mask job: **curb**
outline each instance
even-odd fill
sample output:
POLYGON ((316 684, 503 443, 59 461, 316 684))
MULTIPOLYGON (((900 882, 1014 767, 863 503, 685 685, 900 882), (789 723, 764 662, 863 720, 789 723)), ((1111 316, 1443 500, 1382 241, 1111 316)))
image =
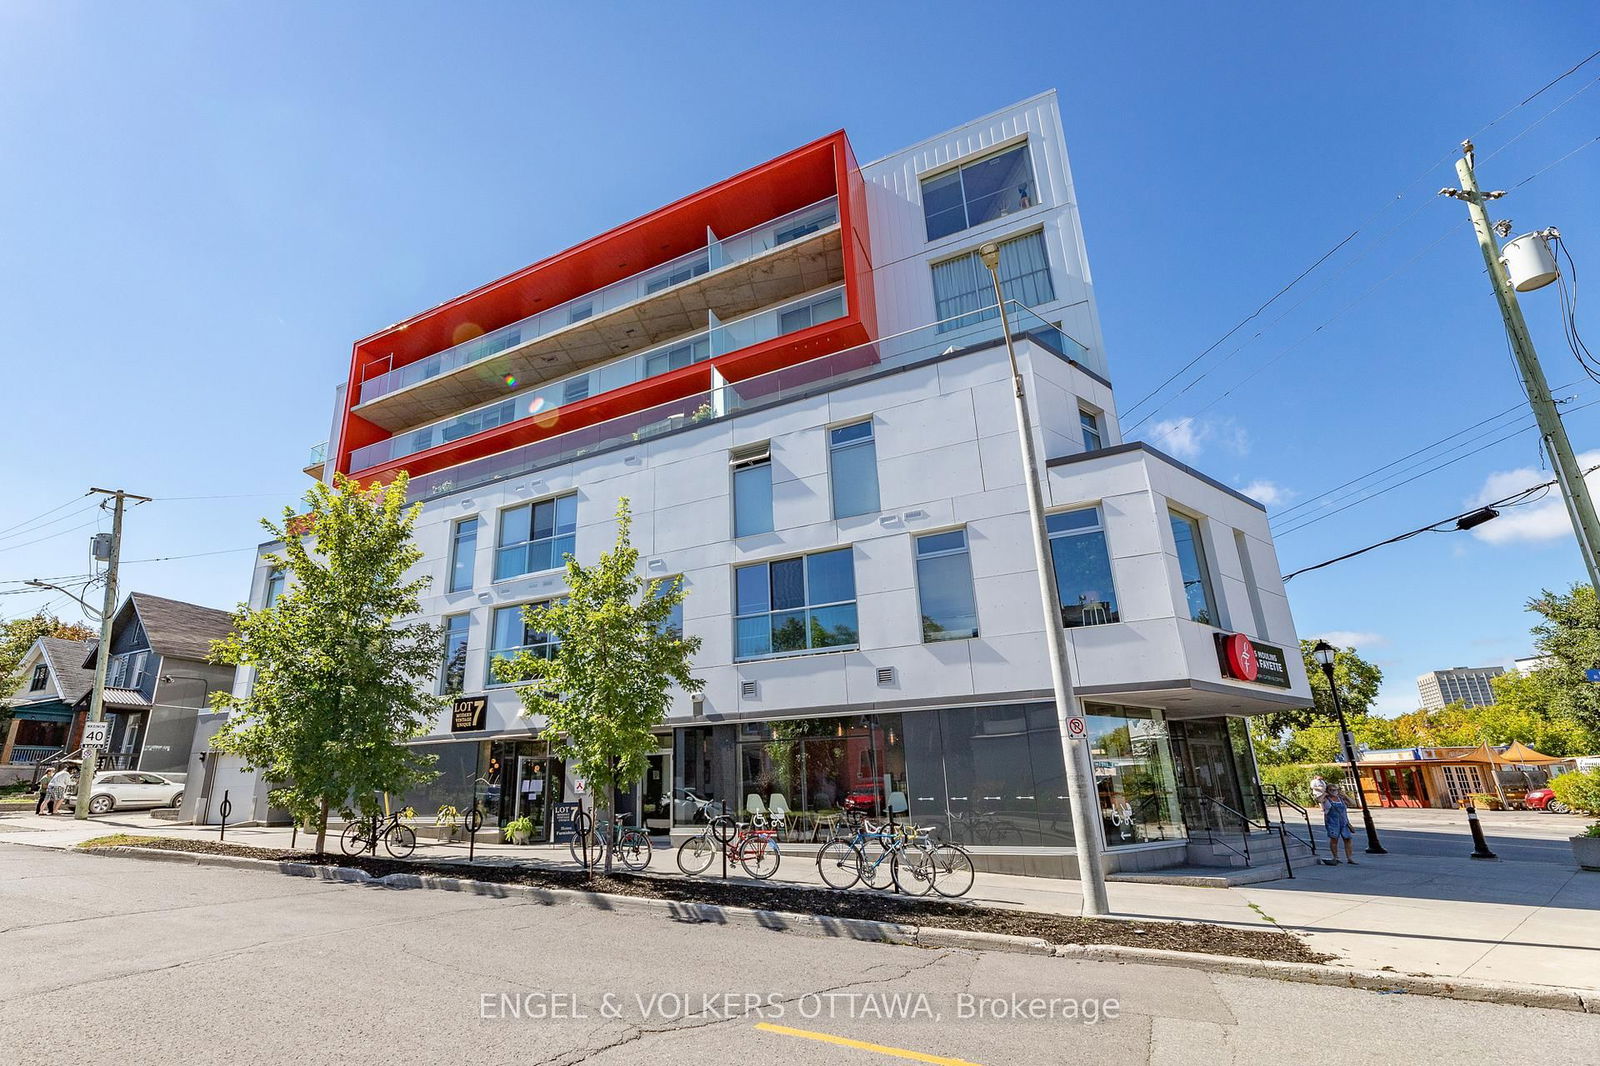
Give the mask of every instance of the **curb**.
POLYGON ((1478 1002, 1486 1002, 1588 1013, 1600 1013, 1600 993, 1590 994, 1558 987, 1485 981, 1480 979, 1422 976, 1294 962, 1251 959, 1149 948, 1102 945, 1057 945, 1053 952, 1060 957, 1102 962, 1154 964, 1262 978, 1391 993, 1399 992, 1478 1002))
POLYGON ((1360 970, 1321 964, 1264 960, 1161 949, 1104 945, 1055 945, 1037 938, 935 927, 919 927, 872 921, 522 885, 397 872, 377 879, 357 868, 116 846, 82 850, 78 853, 203 866, 276 871, 284 875, 402 889, 449 891, 500 898, 520 898, 549 907, 566 905, 691 923, 759 928, 789 934, 849 939, 925 948, 1020 953, 1091 962, 1161 965, 1242 976, 1389 993, 1407 993, 1460 1000, 1600 1014, 1600 994, 1557 987, 1360 970))

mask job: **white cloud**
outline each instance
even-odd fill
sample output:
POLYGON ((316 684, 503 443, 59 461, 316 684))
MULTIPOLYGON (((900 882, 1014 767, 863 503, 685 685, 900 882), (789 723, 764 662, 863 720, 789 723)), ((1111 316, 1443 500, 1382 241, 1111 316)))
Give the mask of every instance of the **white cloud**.
POLYGON ((1269 480, 1257 478, 1239 491, 1269 507, 1281 506, 1296 495, 1295 491, 1283 487, 1269 480))
POLYGON ((1319 634, 1320 638, 1340 648, 1353 647, 1357 649, 1379 645, 1386 643, 1386 639, 1383 635, 1371 632, 1357 631, 1329 631, 1319 634))
POLYGON ((1248 432, 1230 418, 1216 419, 1201 419, 1193 415, 1155 421, 1150 427, 1149 440, 1159 449, 1186 461, 1197 458, 1208 445, 1214 444, 1236 455, 1248 454, 1250 447, 1248 432))
MULTIPOLYGON (((1547 495, 1533 503, 1503 508, 1499 517, 1473 530, 1472 535, 1481 541, 1497 545, 1546 542, 1573 537, 1572 526, 1558 490, 1552 486, 1547 495)), ((1476 506, 1511 495, 1529 487, 1551 479, 1553 475, 1547 470, 1525 467, 1490 474, 1469 505, 1476 506)), ((1600 464, 1600 451, 1590 451, 1578 455, 1579 466, 1586 468, 1600 464)), ((1600 494, 1600 471, 1595 471, 1586 477, 1591 493, 1600 494)))

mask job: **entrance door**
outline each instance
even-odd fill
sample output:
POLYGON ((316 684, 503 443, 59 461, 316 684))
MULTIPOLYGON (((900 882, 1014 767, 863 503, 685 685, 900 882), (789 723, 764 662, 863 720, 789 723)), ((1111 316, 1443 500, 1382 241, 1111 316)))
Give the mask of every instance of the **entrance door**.
POLYGON ((1221 804, 1237 812, 1244 812, 1232 749, 1225 721, 1221 719, 1190 719, 1170 722, 1170 729, 1176 764, 1180 800, 1186 820, 1192 825, 1208 825, 1214 828, 1235 828, 1239 818, 1216 809, 1213 804, 1221 804))
POLYGON ((671 755, 668 750, 649 755, 642 799, 642 822, 651 835, 665 835, 670 832, 672 815, 671 792, 671 755))
POLYGON ((548 760, 540 756, 520 753, 517 757, 514 804, 514 818, 527 817, 533 824, 531 839, 538 841, 544 839, 546 834, 546 815, 549 799, 549 787, 548 760))

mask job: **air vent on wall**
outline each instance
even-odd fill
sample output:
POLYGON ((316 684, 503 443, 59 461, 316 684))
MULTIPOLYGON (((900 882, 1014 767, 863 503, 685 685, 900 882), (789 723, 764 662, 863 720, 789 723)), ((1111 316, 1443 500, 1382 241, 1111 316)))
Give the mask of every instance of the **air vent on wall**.
POLYGON ((877 685, 881 687, 893 686, 895 682, 896 676, 895 668, 891 667, 881 667, 876 670, 877 685))
POLYGON ((758 682, 751 680, 745 680, 740 682, 740 690, 741 698, 746 699, 753 699, 758 698, 758 682))

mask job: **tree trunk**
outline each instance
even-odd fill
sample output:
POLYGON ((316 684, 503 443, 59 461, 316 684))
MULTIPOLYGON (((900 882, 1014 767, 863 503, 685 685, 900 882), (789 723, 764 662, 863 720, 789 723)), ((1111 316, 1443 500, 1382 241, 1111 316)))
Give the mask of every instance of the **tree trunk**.
POLYGON ((619 815, 615 808, 615 787, 616 765, 614 759, 610 764, 609 782, 605 785, 607 792, 608 806, 612 808, 613 814, 610 831, 605 834, 604 843, 604 872, 607 877, 611 876, 613 868, 613 842, 615 838, 619 815))
POLYGON ((315 851, 318 856, 324 855, 325 851, 328 818, 329 814, 329 801, 325 795, 321 801, 321 808, 319 816, 317 837, 315 847, 315 851))

